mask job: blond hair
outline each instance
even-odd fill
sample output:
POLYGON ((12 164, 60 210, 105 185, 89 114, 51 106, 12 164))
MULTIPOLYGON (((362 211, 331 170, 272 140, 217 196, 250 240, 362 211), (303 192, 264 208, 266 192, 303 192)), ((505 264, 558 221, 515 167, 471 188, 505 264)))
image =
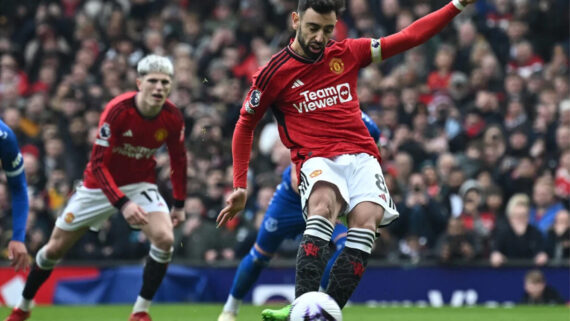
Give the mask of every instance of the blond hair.
POLYGON ((527 208, 527 210, 530 206, 530 198, 525 194, 520 193, 512 196, 509 200, 506 207, 506 213, 508 218, 511 214, 511 213, 515 206, 523 206, 527 208))
POLYGON ((147 56, 146 56, 138 62, 137 68, 137 72, 140 77, 142 77, 150 73, 163 73, 173 77, 173 72, 174 68, 172 62, 168 58, 158 55, 152 54, 147 56))

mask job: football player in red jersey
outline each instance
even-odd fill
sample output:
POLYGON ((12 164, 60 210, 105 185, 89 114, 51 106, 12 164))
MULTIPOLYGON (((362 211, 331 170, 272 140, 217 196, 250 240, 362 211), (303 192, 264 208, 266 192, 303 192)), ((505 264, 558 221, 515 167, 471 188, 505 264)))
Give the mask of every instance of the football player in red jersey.
MULTIPOLYGON (((443 29, 464 7, 477 0, 454 0, 442 8, 418 20, 398 33, 378 39, 365 38, 336 41, 330 39, 340 11, 344 6, 344 0, 300 0, 297 12, 292 13, 292 24, 296 32, 294 41, 278 53, 253 76, 252 86, 243 105, 233 136, 234 192, 228 197, 227 205, 218 215, 218 224, 222 225, 244 208, 246 197, 246 181, 254 128, 270 106, 279 124, 279 132, 282 142, 290 149, 292 161, 296 164, 303 212, 306 219, 306 227, 297 256, 295 290, 296 297, 310 291, 316 291, 330 253, 328 245, 336 218, 347 214, 348 232, 344 250, 338 257, 330 273, 330 280, 326 292, 334 298, 341 307, 345 305, 362 277, 375 240, 377 227, 389 224, 399 215, 387 189, 380 165, 380 155, 361 118, 356 88, 359 70, 371 63, 376 63, 423 43, 443 29)), ((262 313, 265 320, 287 320, 288 308, 276 311, 269 310, 262 313)))
POLYGON ((167 98, 171 90, 173 74, 173 65, 167 58, 149 54, 138 63, 137 92, 129 92, 116 97, 108 103, 100 118, 98 133, 89 162, 84 173, 84 182, 70 198, 63 212, 58 218, 48 243, 38 251, 35 263, 28 277, 20 302, 5 321, 20 321, 29 318, 31 302, 41 285, 46 281, 54 267, 64 255, 88 229, 98 230, 105 220, 119 210, 130 225, 141 229, 151 242, 150 250, 143 273, 143 284, 129 321, 151 321, 148 311, 152 299, 164 277, 173 252, 173 227, 185 219, 184 204, 186 189, 186 156, 184 144, 184 121, 181 112, 167 98), (170 212, 155 183, 155 151, 165 144, 169 149, 174 203, 170 212))

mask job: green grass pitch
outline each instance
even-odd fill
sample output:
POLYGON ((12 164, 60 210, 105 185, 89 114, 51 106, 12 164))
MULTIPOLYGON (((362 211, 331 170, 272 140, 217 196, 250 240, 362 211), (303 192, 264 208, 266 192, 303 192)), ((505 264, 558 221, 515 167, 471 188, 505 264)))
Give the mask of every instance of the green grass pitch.
MULTIPOLYGON (((534 307, 490 308, 480 307, 458 308, 428 308, 382 307, 372 308, 356 305, 345 308, 343 312, 343 320, 348 321, 570 321, 570 307, 534 307)), ((39 306, 34 309, 30 321, 127 321, 132 306, 120 305, 99 305, 97 306, 39 306)), ((188 304, 170 305, 154 304, 150 310, 154 321, 215 321, 223 305, 203 304, 188 304)), ((261 310, 267 308, 245 305, 240 309, 239 321, 250 321, 261 320, 260 315, 261 310)), ((3 307, 0 310, 0 321, 9 313, 9 308, 3 307)))

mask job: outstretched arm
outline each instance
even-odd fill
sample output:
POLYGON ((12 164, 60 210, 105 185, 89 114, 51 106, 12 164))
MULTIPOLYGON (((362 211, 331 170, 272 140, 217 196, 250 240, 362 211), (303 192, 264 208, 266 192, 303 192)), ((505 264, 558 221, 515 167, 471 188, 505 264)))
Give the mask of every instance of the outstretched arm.
POLYGON ((264 93, 255 85, 255 78, 254 84, 250 90, 242 106, 239 118, 234 131, 232 142, 233 172, 233 183, 234 191, 229 196, 226 202, 227 206, 222 209, 217 218, 217 226, 220 227, 230 220, 239 212, 244 209, 247 198, 247 175, 255 128, 272 101, 271 94, 269 90, 264 93))
POLYGON ((466 5, 476 2, 478 0, 454 0, 442 8, 429 14, 417 20, 409 26, 397 33, 380 39, 381 43, 381 51, 383 60, 387 59, 425 42, 438 33, 450 22, 456 17, 466 5))

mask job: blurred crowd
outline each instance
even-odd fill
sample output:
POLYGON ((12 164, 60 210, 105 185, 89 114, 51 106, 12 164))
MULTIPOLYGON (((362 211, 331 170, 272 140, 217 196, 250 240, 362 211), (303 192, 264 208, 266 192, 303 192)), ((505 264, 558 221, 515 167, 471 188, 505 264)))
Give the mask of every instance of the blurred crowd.
MULTIPOLYGON (((523 259, 538 265, 567 261, 570 256, 569 212, 570 176, 569 5, 568 0, 482 0, 468 8, 448 27, 424 45, 361 71, 358 90, 361 106, 382 129, 381 150, 386 181, 402 217, 382 232, 372 256, 392 262, 435 260, 446 263, 486 260, 494 266, 523 259)), ((239 260, 249 250, 282 172, 289 165, 289 153, 277 139, 273 117, 269 112, 257 128, 248 184, 249 199, 245 212, 222 229, 215 229, 215 219, 232 187, 231 138, 243 98, 251 82, 251 76, 291 39, 290 12, 296 9, 295 0, 225 0, 203 1, 177 0, 64 0, 40 1, 23 0, 0 2, 0 116, 16 133, 22 150, 31 200, 26 242, 32 255, 47 241, 55 220, 82 175, 90 154, 102 108, 113 96, 135 89, 136 62, 149 52, 171 57, 176 70, 171 99, 185 115, 188 171, 187 221, 177 230, 176 257, 208 262, 239 260)), ((381 37, 400 31, 415 20, 446 4, 447 0, 348 0, 346 10, 339 19, 333 36, 338 40, 350 37, 381 37)), ((90 233, 72 249, 68 259, 139 259, 148 253, 148 245, 142 233, 130 229, 118 213, 98 233, 90 233)), ((0 184, 0 248, 4 249, 11 236, 10 196, 3 177, 0 184)), ((158 184, 165 198, 171 197, 168 154, 163 150, 156 155, 158 184)), ((297 245, 295 239, 284 243, 277 256, 294 258, 297 245)))

